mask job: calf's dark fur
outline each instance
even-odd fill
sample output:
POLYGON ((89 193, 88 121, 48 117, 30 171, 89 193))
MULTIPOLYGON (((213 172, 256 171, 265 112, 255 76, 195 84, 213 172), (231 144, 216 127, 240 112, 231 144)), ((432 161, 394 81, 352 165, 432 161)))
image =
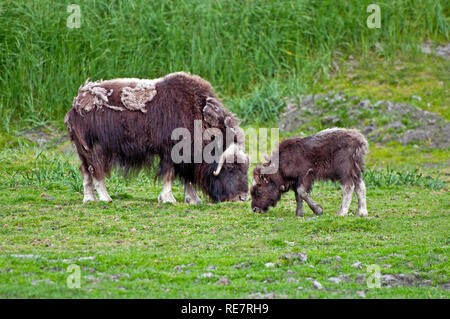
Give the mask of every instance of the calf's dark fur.
MULTIPOLYGON (((280 143, 278 151, 279 161, 279 167, 276 173, 270 174, 263 174, 260 166, 253 171, 253 184, 251 188, 252 204, 252 209, 257 212, 266 212, 270 206, 275 206, 281 197, 282 193, 292 189, 295 193, 297 203, 296 216, 304 216, 303 207, 303 199, 316 215, 321 215, 323 211, 322 207, 311 199, 309 193, 315 180, 328 180, 337 181, 342 185, 343 193, 342 205, 337 215, 347 215, 354 189, 358 198, 358 216, 367 216, 366 199, 366 190, 362 175, 364 167, 364 157, 368 150, 368 143, 362 134, 355 129, 331 128, 308 137, 302 138, 295 137, 287 139, 280 143)), ((274 165, 273 156, 263 167, 274 165)))

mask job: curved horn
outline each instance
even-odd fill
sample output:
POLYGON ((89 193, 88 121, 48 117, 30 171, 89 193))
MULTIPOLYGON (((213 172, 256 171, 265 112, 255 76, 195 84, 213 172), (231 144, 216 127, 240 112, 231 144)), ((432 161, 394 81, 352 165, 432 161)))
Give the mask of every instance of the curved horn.
POLYGON ((220 172, 226 159, 228 156, 232 156, 237 153, 239 149, 237 145, 234 143, 230 145, 221 155, 217 169, 213 172, 214 176, 217 176, 220 172))

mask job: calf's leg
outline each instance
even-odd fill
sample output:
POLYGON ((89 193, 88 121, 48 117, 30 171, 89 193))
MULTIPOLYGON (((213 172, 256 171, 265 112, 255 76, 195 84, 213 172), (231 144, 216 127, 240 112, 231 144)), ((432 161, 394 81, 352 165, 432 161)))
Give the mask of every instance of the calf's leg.
POLYGON ((348 215, 348 211, 351 203, 353 191, 355 187, 353 183, 349 182, 350 183, 343 184, 342 187, 343 194, 342 203, 340 209, 337 214, 337 215, 341 216, 345 216, 348 215))
POLYGON ((364 181, 360 178, 355 185, 355 191, 357 195, 358 201, 358 211, 357 216, 364 217, 368 216, 368 214, 366 204, 366 189, 364 181))
MULTIPOLYGON (((300 197, 300 199, 305 200, 308 205, 311 209, 316 215, 322 215, 323 213, 323 208, 317 203, 313 200, 312 199, 308 193, 303 185, 298 188, 297 187, 297 192, 300 197)), ((297 202, 297 208, 299 204, 299 203, 298 199, 297 202)))
POLYGON ((303 205, 303 200, 300 196, 297 190, 294 190, 295 194, 296 201, 297 203, 296 212, 296 216, 302 217, 304 216, 303 205))
POLYGON ((197 194, 195 189, 192 183, 190 182, 186 182, 185 185, 185 202, 191 204, 202 204, 202 202, 198 195, 197 194))

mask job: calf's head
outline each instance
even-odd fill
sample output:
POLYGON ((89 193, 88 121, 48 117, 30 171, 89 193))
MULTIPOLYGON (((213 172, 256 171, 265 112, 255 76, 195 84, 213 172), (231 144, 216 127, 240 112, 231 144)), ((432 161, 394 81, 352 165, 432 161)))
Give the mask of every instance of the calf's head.
POLYGON ((252 198, 251 207, 254 212, 263 213, 267 212, 270 206, 275 206, 278 201, 281 197, 281 192, 286 190, 283 185, 278 185, 276 176, 274 174, 270 175, 269 174, 265 175, 261 173, 261 168, 257 167, 253 173, 253 182, 250 193, 252 198))

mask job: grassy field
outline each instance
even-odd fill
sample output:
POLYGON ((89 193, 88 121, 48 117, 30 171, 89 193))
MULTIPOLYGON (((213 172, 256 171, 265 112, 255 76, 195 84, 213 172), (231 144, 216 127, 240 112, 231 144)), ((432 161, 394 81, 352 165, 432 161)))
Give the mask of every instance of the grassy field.
POLYGON ((324 75, 334 70, 337 61, 350 55, 371 59, 374 55, 390 61, 400 53, 414 55, 421 51, 417 46, 425 40, 448 41, 448 1, 414 0, 380 1, 382 25, 381 29, 368 29, 365 23, 369 14, 365 11, 372 0, 325 1, 293 0, 279 2, 270 0, 248 1, 161 0, 157 1, 136 0, 128 1, 85 0, 77 2, 80 6, 80 28, 67 28, 68 13, 66 7, 74 1, 5 0, 0 4, 0 128, 7 130, 45 124, 56 120, 58 127, 74 96, 75 91, 88 77, 95 80, 122 77, 156 78, 168 73, 182 70, 197 74, 211 81, 230 106, 243 119, 258 120, 263 123, 275 118, 277 110, 272 103, 263 103, 268 96, 279 96, 286 92, 301 93, 317 84, 324 75))
MULTIPOLYGON (((80 1, 82 17, 80 30, 66 28, 68 1, 7 1, 0 4, 0 298, 413 298, 449 298, 450 169, 448 149, 433 149, 421 144, 411 145, 370 143, 365 176, 369 218, 337 217, 341 196, 340 187, 331 183, 316 183, 312 196, 324 209, 324 215, 318 218, 306 207, 304 218, 296 218, 294 194, 286 194, 276 207, 262 216, 251 211, 250 202, 213 204, 202 195, 203 205, 184 205, 183 187, 177 183, 173 189, 177 204, 158 204, 157 197, 162 187, 151 172, 143 172, 127 180, 115 172, 106 184, 113 203, 82 203, 82 185, 77 155, 66 139, 62 121, 80 84, 87 78, 137 77, 154 78, 170 72, 182 70, 201 75, 211 82, 228 107, 244 120, 243 127, 275 127, 286 98, 334 90, 365 99, 405 102, 438 114, 449 120, 449 60, 421 53, 418 45, 428 40, 438 43, 448 43, 448 1, 381 1, 382 28, 372 31, 365 26, 369 1, 176 1, 80 1), (66 284, 74 265, 80 269, 80 288, 71 288, 66 284), (374 267, 381 272, 381 287, 372 289, 374 267)), ((311 124, 314 132, 322 128, 318 119, 311 124)), ((282 138, 304 132, 281 133, 282 138)), ((357 206, 355 197, 350 210, 354 214, 357 206)))
MULTIPOLYGON (((97 202, 82 205, 82 195, 73 189, 81 186, 72 152, 65 153, 64 144, 46 149, 25 147, 3 152, 0 162, 2 167, 0 201, 0 298, 29 297, 70 297, 213 298, 246 297, 258 294, 292 298, 324 297, 353 298, 362 290, 367 298, 448 298, 450 293, 441 286, 449 281, 448 241, 450 198, 448 190, 431 178, 410 171, 408 179, 395 170, 389 176, 384 169, 366 174, 369 218, 343 217, 334 216, 340 205, 340 191, 335 184, 321 183, 314 189, 313 197, 324 206, 324 216, 316 218, 308 208, 305 219, 295 217, 295 202, 292 194, 286 195, 276 208, 263 215, 252 213, 249 202, 213 204, 203 197, 204 205, 191 206, 183 203, 184 195, 180 186, 175 187, 176 205, 160 205, 156 199, 161 186, 143 173, 128 182, 115 174, 107 184, 114 202, 108 204, 97 202), (369 265, 378 265, 382 274, 411 274, 414 280, 387 287, 369 289, 361 275, 370 276, 369 265), (71 289, 67 287, 68 265, 79 265, 81 272, 81 287, 71 289), (307 261, 282 259, 283 253, 306 253, 307 261), (341 276, 346 279, 338 284, 328 278, 341 276), (323 289, 313 288, 314 279, 322 285, 323 289), (362 263, 360 268, 351 266, 358 261, 362 263)), ((355 213, 357 204, 353 202, 350 210, 355 213)))

